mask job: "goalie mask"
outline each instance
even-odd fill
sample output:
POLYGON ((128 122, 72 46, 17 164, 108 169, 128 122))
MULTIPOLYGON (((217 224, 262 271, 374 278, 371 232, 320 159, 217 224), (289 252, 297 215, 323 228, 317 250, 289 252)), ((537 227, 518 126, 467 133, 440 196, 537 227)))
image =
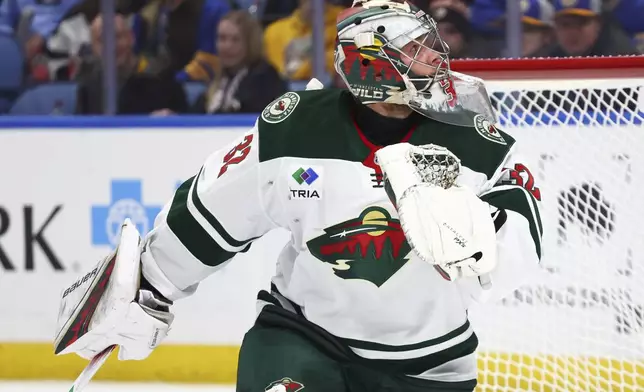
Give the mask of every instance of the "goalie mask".
POLYGON ((423 11, 408 3, 382 0, 364 1, 354 1, 353 7, 342 12, 337 19, 338 40, 335 56, 335 68, 354 95, 364 104, 380 103, 404 104, 423 115, 441 122, 455 125, 472 126, 475 115, 484 115, 491 123, 496 123, 496 117, 483 82, 478 78, 450 71, 449 47, 441 38, 435 21, 423 11))

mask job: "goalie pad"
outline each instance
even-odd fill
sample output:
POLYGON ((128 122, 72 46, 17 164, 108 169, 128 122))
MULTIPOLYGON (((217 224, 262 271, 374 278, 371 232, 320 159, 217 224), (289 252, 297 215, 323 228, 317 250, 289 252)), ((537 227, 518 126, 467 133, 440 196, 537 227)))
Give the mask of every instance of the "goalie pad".
POLYGON ((62 292, 55 342, 55 355, 75 353, 88 360, 111 345, 119 345, 119 359, 144 359, 156 347, 167 334, 173 318, 172 314, 163 310, 170 305, 157 299, 148 290, 140 290, 140 270, 141 238, 136 228, 128 218, 121 227, 119 243, 115 250, 102 260, 90 271, 82 276, 62 292))
POLYGON ((496 234, 490 206, 479 199, 475 193, 468 188, 457 184, 457 179, 460 173, 460 160, 446 148, 434 145, 414 146, 407 143, 401 143, 385 147, 375 153, 384 175, 385 188, 398 212, 401 225, 408 242, 420 259, 434 265, 445 279, 454 280, 461 277, 480 276, 489 273, 495 268, 497 260, 496 247, 496 234))

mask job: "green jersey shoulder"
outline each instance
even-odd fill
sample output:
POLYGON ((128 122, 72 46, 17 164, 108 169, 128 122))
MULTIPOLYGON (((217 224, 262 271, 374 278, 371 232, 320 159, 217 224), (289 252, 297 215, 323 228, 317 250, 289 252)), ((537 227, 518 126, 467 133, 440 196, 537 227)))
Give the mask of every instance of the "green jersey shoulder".
MULTIPOLYGON (((361 144, 351 112, 351 94, 348 90, 338 89, 324 89, 294 92, 288 92, 276 99, 263 110, 258 121, 261 161, 284 157, 295 157, 319 159, 340 159, 360 162, 364 160, 366 151, 361 144)), ((464 165, 491 177, 505 158, 515 141, 511 136, 500 130, 483 116, 476 115, 469 127, 452 125, 422 117, 408 142, 415 145, 436 144, 447 148, 459 157, 464 165)))
POLYGON ((283 157, 324 158, 351 159, 351 152, 347 150, 342 136, 347 132, 348 109, 346 103, 346 94, 351 94, 341 89, 322 89, 292 92, 288 92, 276 99, 263 110, 258 121, 260 144, 260 161, 283 157))
POLYGON ((475 171, 483 173, 490 179, 507 157, 515 142, 513 137, 497 128, 493 123, 481 115, 474 115, 471 126, 459 126, 441 123, 431 119, 424 119, 412 135, 409 141, 413 145, 435 144, 445 147, 461 159, 463 165, 475 171))

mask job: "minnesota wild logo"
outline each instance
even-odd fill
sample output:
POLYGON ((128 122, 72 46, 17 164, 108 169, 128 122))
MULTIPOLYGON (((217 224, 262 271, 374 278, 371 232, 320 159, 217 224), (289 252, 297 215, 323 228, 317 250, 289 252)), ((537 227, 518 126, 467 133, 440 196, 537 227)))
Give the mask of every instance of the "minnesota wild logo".
POLYGON ((287 92, 267 106, 261 113, 262 119, 268 123, 278 123, 283 121, 293 113, 299 102, 300 98, 298 94, 293 92, 287 92))
POLYGON ((398 271, 407 261, 411 248, 407 242, 401 227, 399 220, 393 219, 387 210, 379 207, 369 207, 361 213, 358 218, 340 223, 325 229, 325 234, 307 242, 308 248, 312 255, 320 260, 331 264, 336 276, 345 279, 360 279, 369 281, 379 287, 398 271))
POLYGON ((296 392, 300 391, 304 389, 304 385, 287 377, 279 380, 275 381, 266 387, 265 390, 267 392, 296 392))

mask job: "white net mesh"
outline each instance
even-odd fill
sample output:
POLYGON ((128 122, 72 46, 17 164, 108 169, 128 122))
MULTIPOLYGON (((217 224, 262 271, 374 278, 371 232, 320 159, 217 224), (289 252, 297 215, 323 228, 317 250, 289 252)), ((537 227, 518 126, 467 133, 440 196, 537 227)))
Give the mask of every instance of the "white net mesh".
POLYGON ((472 309, 471 320, 480 340, 479 369, 479 391, 644 391, 644 183, 644 78, 579 79, 573 80, 516 80, 487 83, 499 113, 501 127, 518 140, 542 194, 542 216, 544 227, 542 275, 535 278, 535 283, 521 289, 501 302, 472 309))

